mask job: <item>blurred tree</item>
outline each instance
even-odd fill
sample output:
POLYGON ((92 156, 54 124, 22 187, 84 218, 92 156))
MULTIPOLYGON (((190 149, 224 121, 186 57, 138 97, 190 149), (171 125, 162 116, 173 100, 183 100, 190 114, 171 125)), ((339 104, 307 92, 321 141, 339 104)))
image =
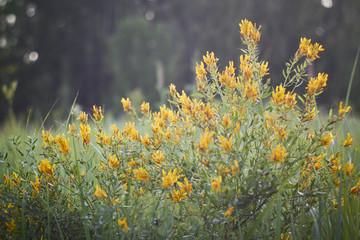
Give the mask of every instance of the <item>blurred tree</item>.
MULTIPOLYGON (((79 92, 78 103, 88 109, 93 104, 106 105, 118 111, 119 100, 133 90, 140 88, 146 100, 154 102, 161 100, 161 92, 155 90, 158 85, 166 88, 171 81, 181 89, 194 82, 194 63, 201 60, 201 56, 208 51, 213 51, 220 60, 219 64, 221 68, 228 64, 227 60, 233 60, 237 65, 240 52, 233 49, 240 48, 238 24, 242 19, 247 18, 262 26, 261 59, 269 61, 273 85, 282 81, 281 71, 289 56, 295 52, 301 37, 307 37, 322 44, 326 51, 321 54, 321 59, 313 67, 315 72, 329 72, 329 86, 320 101, 329 105, 341 98, 345 98, 346 90, 357 49, 360 44, 360 29, 358 21, 360 17, 360 0, 310 0, 298 1, 276 0, 271 1, 251 0, 121 0, 94 1, 92 0, 64 1, 46 0, 0 0, 0 85, 7 84, 18 79, 18 86, 15 96, 14 108, 17 113, 24 112, 28 106, 33 106, 43 117, 59 98, 56 108, 66 114, 78 90, 79 92)), ((0 121, 4 120, 7 110, 5 98, 0 96, 0 121)), ((353 93, 350 100, 360 111, 359 97, 353 93)), ((360 89, 360 81, 354 81, 352 93, 360 89)), ((355 79, 359 79, 360 71, 356 71, 355 79)))

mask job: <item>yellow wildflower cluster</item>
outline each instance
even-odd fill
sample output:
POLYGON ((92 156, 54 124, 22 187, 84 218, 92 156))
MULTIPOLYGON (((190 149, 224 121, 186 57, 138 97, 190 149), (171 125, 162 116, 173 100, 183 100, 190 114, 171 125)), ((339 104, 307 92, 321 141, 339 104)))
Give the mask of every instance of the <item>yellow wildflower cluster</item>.
POLYGON ((246 19, 244 21, 243 19, 239 25, 240 29, 240 34, 243 36, 244 42, 251 41, 256 43, 260 41, 260 35, 261 37, 260 30, 261 27, 257 28, 256 25, 246 19))
POLYGON ((311 96, 315 95, 325 87, 326 87, 328 76, 328 75, 323 73, 319 73, 317 77, 315 78, 312 77, 309 82, 307 87, 308 93, 311 96))
POLYGON ((291 94, 289 90, 285 95, 285 88, 280 85, 281 86, 277 86, 275 91, 272 92, 272 97, 271 99, 275 104, 280 105, 286 104, 289 108, 293 108, 296 104, 297 103, 296 98, 296 93, 292 94, 291 94))
POLYGON ((53 170, 55 166, 55 164, 51 165, 49 159, 45 158, 47 159, 40 160, 42 161, 39 164, 39 170, 40 172, 45 174, 49 176, 54 174, 54 171, 53 170))
POLYGON ((303 56, 305 56, 312 61, 319 57, 318 53, 321 51, 324 51, 323 46, 317 43, 313 44, 311 44, 311 39, 301 38, 299 46, 299 50, 298 53, 303 56))
POLYGON ((94 196, 98 198, 104 198, 108 196, 106 192, 102 189, 101 188, 99 185, 96 185, 96 189, 94 193, 94 196))

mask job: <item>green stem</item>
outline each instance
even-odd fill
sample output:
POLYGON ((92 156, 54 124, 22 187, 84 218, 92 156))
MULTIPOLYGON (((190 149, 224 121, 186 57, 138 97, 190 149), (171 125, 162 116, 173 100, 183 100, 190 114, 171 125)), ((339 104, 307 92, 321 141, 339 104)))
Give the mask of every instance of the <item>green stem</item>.
POLYGON ((87 216, 88 214, 87 209, 84 202, 84 196, 83 189, 81 185, 81 178, 78 160, 77 155, 76 147, 75 143, 75 139, 73 136, 73 144, 75 157, 76 167, 77 186, 79 189, 80 194, 80 198, 82 213, 83 223, 85 231, 86 236, 86 240, 90 240, 91 239, 90 236, 89 228, 87 220, 87 216))

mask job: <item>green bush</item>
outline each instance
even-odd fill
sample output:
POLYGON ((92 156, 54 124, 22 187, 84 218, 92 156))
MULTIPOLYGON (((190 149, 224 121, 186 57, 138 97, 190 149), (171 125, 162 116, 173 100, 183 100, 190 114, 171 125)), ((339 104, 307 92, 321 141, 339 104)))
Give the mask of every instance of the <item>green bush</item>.
POLYGON ((244 19, 240 24, 242 39, 245 45, 237 72, 232 61, 223 71, 218 71, 217 60, 213 53, 207 53, 196 67, 198 92, 190 98, 183 90, 180 94, 171 83, 169 93, 169 106, 162 106, 159 111, 151 111, 148 103, 144 102, 139 112, 134 109, 129 99, 121 99, 124 109, 136 121, 126 123, 122 132, 113 124, 107 132, 103 126, 104 119, 101 107, 94 106, 91 125, 88 120, 89 115, 83 112, 69 127, 69 132, 54 136, 48 131, 41 132, 42 144, 38 138, 12 138, 19 154, 17 159, 7 159, 5 154, 1 155, 3 161, 8 162, 8 169, 0 183, 1 189, 0 234, 6 239, 118 239, 175 239, 179 238, 202 239, 269 239, 358 238, 358 207, 359 175, 353 165, 355 152, 349 152, 353 140, 349 134, 345 141, 336 138, 332 131, 334 125, 344 119, 351 108, 341 104, 336 114, 330 114, 328 119, 317 127, 312 124, 317 115, 316 97, 322 92, 327 83, 327 74, 319 73, 317 77, 307 80, 306 69, 319 56, 322 46, 302 37, 298 50, 283 72, 285 81, 274 89, 269 88, 268 63, 258 61, 259 27, 244 19), (294 92, 303 82, 306 86, 304 95, 298 95, 294 92), (136 128, 135 124, 142 126, 141 134, 136 128))

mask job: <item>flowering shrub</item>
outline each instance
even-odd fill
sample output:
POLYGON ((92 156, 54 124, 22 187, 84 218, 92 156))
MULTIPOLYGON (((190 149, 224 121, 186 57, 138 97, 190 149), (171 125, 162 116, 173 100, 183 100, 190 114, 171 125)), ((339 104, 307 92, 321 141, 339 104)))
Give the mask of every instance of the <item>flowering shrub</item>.
POLYGON ((123 130, 112 124, 108 132, 103 126, 104 119, 101 107, 94 106, 92 115, 82 112, 78 118, 68 126, 68 132, 54 137, 47 131, 41 132, 42 143, 32 137, 20 142, 19 138, 11 139, 19 151, 19 159, 10 164, 2 182, 0 196, 1 217, 0 233, 6 239, 30 238, 69 239, 165 238, 169 239, 187 237, 192 239, 281 238, 311 237, 315 234, 332 234, 318 224, 343 206, 341 196, 347 203, 354 200, 359 191, 359 178, 346 154, 352 143, 350 133, 343 143, 332 132, 333 126, 344 118, 351 108, 340 104, 338 112, 317 128, 311 123, 317 116, 316 98, 327 85, 327 74, 321 73, 307 80, 306 68, 319 57, 319 53, 324 50, 321 45, 305 38, 301 39, 298 50, 283 72, 285 81, 273 89, 269 86, 268 63, 258 60, 258 43, 260 39, 260 27, 244 19, 240 24, 240 34, 246 47, 236 70, 232 61, 220 72, 214 53, 207 52, 202 62, 196 64, 197 93, 190 97, 183 91, 179 93, 174 85, 169 86, 169 106, 163 105, 159 111, 152 111, 148 102, 141 105, 141 112, 136 112, 129 99, 122 99, 123 109, 137 121, 126 123, 123 130), (296 88, 305 85, 305 93, 300 96, 295 93, 296 88), (142 131, 137 130, 138 125, 142 125, 142 131))

